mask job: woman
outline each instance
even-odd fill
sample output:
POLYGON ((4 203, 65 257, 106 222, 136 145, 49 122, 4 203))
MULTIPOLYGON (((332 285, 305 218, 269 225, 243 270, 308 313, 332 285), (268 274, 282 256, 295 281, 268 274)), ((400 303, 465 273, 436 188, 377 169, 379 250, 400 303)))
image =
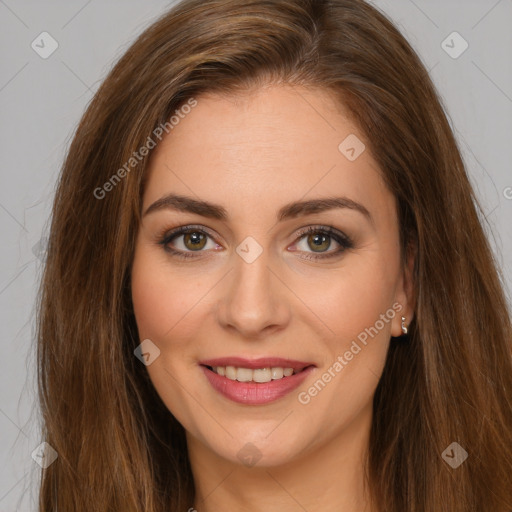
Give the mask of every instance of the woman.
POLYGON ((478 217, 478 206, 448 122, 430 78, 414 51, 387 18, 362 0, 206 0, 188 0, 180 3, 143 33, 109 74, 85 113, 67 155, 55 199, 46 268, 42 284, 38 340, 40 398, 45 438, 59 456, 42 474, 39 510, 99 510, 134 511, 291 510, 505 512, 512 510, 512 374, 511 323, 498 272, 478 217))

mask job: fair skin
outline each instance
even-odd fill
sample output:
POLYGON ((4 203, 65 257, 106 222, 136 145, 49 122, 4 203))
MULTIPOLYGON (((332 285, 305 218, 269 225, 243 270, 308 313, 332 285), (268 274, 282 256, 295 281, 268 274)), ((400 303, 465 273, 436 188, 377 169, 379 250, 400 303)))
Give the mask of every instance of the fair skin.
POLYGON ((279 85, 236 96, 200 95, 193 110, 164 138, 152 155, 143 201, 143 219, 138 235, 132 270, 132 296, 140 340, 151 339, 161 353, 146 369, 163 402, 185 428, 196 489, 195 509, 201 512, 224 510, 264 511, 352 512, 377 511, 369 506, 363 471, 372 417, 372 399, 383 368, 391 336, 401 336, 401 316, 412 319, 410 265, 402 269, 395 199, 385 185, 368 147, 352 162, 337 147, 351 133, 364 142, 366 138, 326 91, 279 85), (257 406, 234 402, 213 389, 198 361, 229 356, 252 358, 272 356, 311 362, 316 366, 298 388, 274 401, 257 406), (224 206, 227 214, 225 221, 167 207, 144 214, 151 204, 170 193, 224 206), (355 208, 335 208, 277 220, 277 211, 290 202, 342 196, 364 207, 369 215, 355 208), (192 257, 183 260, 164 250, 159 234, 190 224, 206 229, 207 237, 200 249, 180 234, 168 243, 174 250, 191 253, 192 257), (308 227, 330 226, 349 237, 353 245, 337 254, 340 244, 331 236, 318 250, 311 236, 297 234, 308 227), (263 251, 249 264, 235 249, 250 235, 263 251), (239 453, 249 442, 257 448, 258 460, 253 466, 242 462, 239 453), (306 394, 331 367, 331 379, 316 393, 306 394), (356 355, 344 357, 355 341, 361 347, 356 355), (375 332, 361 344, 361 333, 373 326, 375 332), (332 371, 339 356, 343 357, 343 369, 332 371), (306 258, 330 253, 332 257, 316 260, 306 258))

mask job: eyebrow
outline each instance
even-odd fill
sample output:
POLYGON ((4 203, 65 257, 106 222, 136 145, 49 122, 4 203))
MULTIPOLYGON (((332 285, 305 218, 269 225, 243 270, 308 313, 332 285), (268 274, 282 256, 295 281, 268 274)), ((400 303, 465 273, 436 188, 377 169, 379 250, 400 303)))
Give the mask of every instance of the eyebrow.
MULTIPOLYGON (((339 208, 344 208, 357 211, 365 216, 369 221, 373 222, 370 212, 361 204, 346 197, 327 197, 325 198, 313 199, 302 201, 296 201, 285 205, 277 212, 277 220, 280 221, 339 208)), ((194 199, 190 197, 174 194, 168 194, 157 200, 148 207, 142 216, 145 216, 153 212, 165 210, 169 209, 184 212, 194 213, 204 217, 210 218, 222 221, 228 221, 228 212, 223 206, 206 201, 194 199)))

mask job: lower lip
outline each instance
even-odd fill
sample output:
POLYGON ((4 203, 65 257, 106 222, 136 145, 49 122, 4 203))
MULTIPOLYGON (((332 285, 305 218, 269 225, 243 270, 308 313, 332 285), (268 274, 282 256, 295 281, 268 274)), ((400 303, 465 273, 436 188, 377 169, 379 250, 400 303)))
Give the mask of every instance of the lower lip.
POLYGON ((253 405, 259 405, 269 403, 279 399, 291 392, 299 386, 313 370, 315 366, 310 366, 298 373, 291 376, 278 379, 265 383, 245 382, 241 382, 219 375, 206 367, 201 365, 202 370, 213 388, 225 397, 233 401, 244 404, 253 405))

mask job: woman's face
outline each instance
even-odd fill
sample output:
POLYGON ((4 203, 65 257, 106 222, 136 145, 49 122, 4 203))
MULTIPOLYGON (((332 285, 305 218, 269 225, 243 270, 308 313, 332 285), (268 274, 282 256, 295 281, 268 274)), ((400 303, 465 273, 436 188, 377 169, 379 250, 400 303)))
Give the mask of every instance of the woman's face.
POLYGON ((143 200, 143 221, 138 235, 132 271, 132 296, 140 339, 149 355, 147 370, 159 396, 187 431, 188 442, 213 457, 240 463, 276 466, 342 439, 350 439, 369 430, 372 400, 384 363, 391 335, 401 336, 401 316, 411 319, 409 280, 400 265, 399 236, 394 197, 385 186, 370 152, 363 145, 364 137, 327 92, 282 85, 235 97, 197 96, 197 105, 175 125, 153 153, 143 200), (172 231, 189 226, 184 234, 172 231))

